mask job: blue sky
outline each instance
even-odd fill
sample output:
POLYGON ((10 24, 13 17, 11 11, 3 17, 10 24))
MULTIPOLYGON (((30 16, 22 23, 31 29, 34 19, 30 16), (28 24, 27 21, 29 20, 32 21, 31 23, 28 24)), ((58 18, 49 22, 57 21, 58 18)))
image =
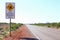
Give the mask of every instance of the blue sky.
POLYGON ((0 22, 9 22, 9 19, 6 19, 5 16, 6 12, 5 14, 5 3, 8 2, 15 2, 15 10, 16 8, 15 13, 15 19, 12 19, 12 22, 21 23, 40 23, 53 22, 60 22, 60 14, 59 16, 60 12, 60 0, 0 0, 0 22))

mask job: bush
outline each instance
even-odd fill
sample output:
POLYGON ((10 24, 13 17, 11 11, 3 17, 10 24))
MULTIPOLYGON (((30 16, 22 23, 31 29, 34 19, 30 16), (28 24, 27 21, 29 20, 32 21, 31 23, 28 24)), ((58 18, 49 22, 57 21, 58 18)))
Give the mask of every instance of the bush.
POLYGON ((50 27, 49 24, 48 27, 50 27))
POLYGON ((23 24, 18 23, 20 24, 12 23, 11 25, 11 29, 12 31, 17 29, 23 24))
POLYGON ((3 40, 1 37, 0 40, 3 40))
POLYGON ((3 28, 0 28, 1 31, 3 28))
POLYGON ((60 28, 60 23, 58 23, 57 26, 57 28, 60 28))

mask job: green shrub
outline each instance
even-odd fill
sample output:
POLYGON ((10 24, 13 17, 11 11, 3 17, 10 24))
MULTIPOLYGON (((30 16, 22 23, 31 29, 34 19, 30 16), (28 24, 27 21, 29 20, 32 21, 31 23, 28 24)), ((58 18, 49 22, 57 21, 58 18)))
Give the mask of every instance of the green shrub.
POLYGON ((1 31, 3 28, 0 28, 1 31))
POLYGON ((1 37, 0 40, 3 40, 1 37))
POLYGON ((57 28, 60 28, 60 23, 58 23, 57 26, 57 28))
POLYGON ((17 23, 19 24, 13 23, 11 25, 11 29, 12 31, 17 29, 22 25, 24 24, 21 24, 17 23))

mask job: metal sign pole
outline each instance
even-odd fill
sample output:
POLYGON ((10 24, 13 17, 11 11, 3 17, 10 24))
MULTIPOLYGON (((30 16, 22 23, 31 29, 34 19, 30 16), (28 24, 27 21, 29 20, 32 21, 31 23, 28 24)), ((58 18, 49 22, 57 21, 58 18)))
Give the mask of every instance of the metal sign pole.
POLYGON ((9 23, 10 29, 9 28, 10 31, 10 38, 11 36, 11 19, 15 19, 15 3, 11 2, 7 2, 6 5, 6 19, 10 19, 10 25, 9 23))
POLYGON ((11 17, 10 19, 10 38, 11 36, 11 17))

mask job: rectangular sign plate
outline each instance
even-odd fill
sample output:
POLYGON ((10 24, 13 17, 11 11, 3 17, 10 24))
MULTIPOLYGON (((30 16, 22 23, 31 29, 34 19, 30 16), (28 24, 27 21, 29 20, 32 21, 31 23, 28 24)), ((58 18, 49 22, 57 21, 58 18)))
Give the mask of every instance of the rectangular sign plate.
POLYGON ((15 3, 13 3, 7 2, 6 5, 6 19, 14 19, 15 17, 15 3))

